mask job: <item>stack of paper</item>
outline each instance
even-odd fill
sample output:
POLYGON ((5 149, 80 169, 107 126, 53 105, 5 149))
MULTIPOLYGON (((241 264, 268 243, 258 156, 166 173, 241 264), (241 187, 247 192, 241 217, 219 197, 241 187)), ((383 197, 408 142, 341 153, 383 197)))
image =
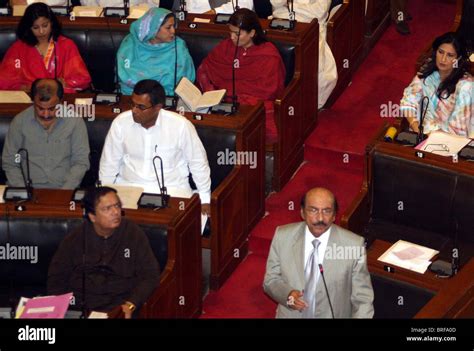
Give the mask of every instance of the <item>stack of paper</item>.
POLYGON ((471 139, 464 137, 446 133, 439 131, 434 132, 430 133, 429 137, 421 143, 415 147, 415 149, 425 151, 444 156, 452 156, 458 154, 460 150, 464 148, 467 144, 471 142, 471 139))
POLYGON ((32 102, 29 96, 23 91, 10 91, 0 90, 0 103, 32 103, 32 102))
POLYGON ((423 246, 400 240, 394 244, 382 255, 377 259, 380 261, 420 273, 424 273, 432 262, 430 260, 440 252, 423 246))

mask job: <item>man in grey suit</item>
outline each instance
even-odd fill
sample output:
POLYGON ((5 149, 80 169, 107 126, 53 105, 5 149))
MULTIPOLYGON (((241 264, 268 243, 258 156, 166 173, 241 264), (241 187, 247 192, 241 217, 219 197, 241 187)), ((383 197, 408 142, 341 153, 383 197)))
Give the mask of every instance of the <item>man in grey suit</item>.
POLYGON ((278 303, 276 318, 372 318, 374 313, 373 304, 373 290, 367 264, 363 238, 334 224, 338 208, 336 198, 328 189, 314 188, 307 192, 301 202, 301 216, 305 221, 278 227, 270 249, 263 286, 266 293, 278 303), (327 284, 327 294, 321 275, 323 273, 327 284))

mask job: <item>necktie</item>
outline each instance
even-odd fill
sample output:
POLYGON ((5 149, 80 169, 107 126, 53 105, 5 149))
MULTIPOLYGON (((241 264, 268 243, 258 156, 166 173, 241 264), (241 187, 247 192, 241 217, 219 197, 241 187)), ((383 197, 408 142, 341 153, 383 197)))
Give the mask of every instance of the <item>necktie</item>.
POLYGON ((320 273, 319 268, 318 248, 321 242, 317 239, 312 240, 313 249, 311 252, 310 256, 305 266, 305 284, 304 299, 309 306, 303 311, 303 318, 314 318, 315 314, 316 304, 316 287, 319 277, 320 273))

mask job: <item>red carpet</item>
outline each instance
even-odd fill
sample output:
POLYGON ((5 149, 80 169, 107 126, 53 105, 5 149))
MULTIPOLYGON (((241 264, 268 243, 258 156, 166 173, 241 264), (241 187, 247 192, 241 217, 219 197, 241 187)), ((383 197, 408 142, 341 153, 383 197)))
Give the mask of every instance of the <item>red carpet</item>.
POLYGON ((327 187, 333 191, 339 200, 340 214, 344 212, 360 189, 363 173, 363 158, 365 147, 384 121, 380 114, 382 104, 399 103, 404 88, 409 84, 415 73, 415 63, 422 50, 437 36, 451 29, 455 13, 455 4, 440 0, 411 0, 409 4, 409 11, 414 18, 410 23, 411 35, 402 37, 390 26, 355 74, 352 83, 329 110, 322 111, 319 115, 319 125, 306 141, 305 150, 305 157, 307 161, 282 191, 267 198, 266 203, 267 216, 260 221, 249 237, 250 254, 218 292, 211 292, 204 301, 203 318, 270 318, 274 316, 276 304, 263 293, 262 285, 267 255, 275 229, 279 225, 299 221, 299 202, 303 193, 310 188, 317 186, 327 187))

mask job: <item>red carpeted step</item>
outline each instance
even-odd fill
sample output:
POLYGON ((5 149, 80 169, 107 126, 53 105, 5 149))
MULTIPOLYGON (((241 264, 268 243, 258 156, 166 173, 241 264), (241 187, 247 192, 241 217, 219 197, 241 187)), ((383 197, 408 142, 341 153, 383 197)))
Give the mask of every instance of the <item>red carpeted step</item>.
POLYGON ((276 305, 263 291, 262 285, 265 272, 266 258, 256 255, 250 254, 239 266, 218 292, 211 291, 206 297, 201 318, 273 318, 275 315, 276 305))
POLYGON ((356 169, 350 169, 344 170, 336 169, 329 164, 324 165, 320 164, 306 163, 300 169, 293 179, 278 193, 271 195, 266 202, 266 210, 269 214, 259 222, 250 235, 249 248, 254 254, 261 255, 267 255, 274 232, 277 226, 301 220, 300 213, 300 200, 303 194, 309 189, 317 186, 324 187, 333 190, 339 202, 340 209, 339 214, 340 216, 350 204, 360 189, 363 177, 363 173, 356 169))

